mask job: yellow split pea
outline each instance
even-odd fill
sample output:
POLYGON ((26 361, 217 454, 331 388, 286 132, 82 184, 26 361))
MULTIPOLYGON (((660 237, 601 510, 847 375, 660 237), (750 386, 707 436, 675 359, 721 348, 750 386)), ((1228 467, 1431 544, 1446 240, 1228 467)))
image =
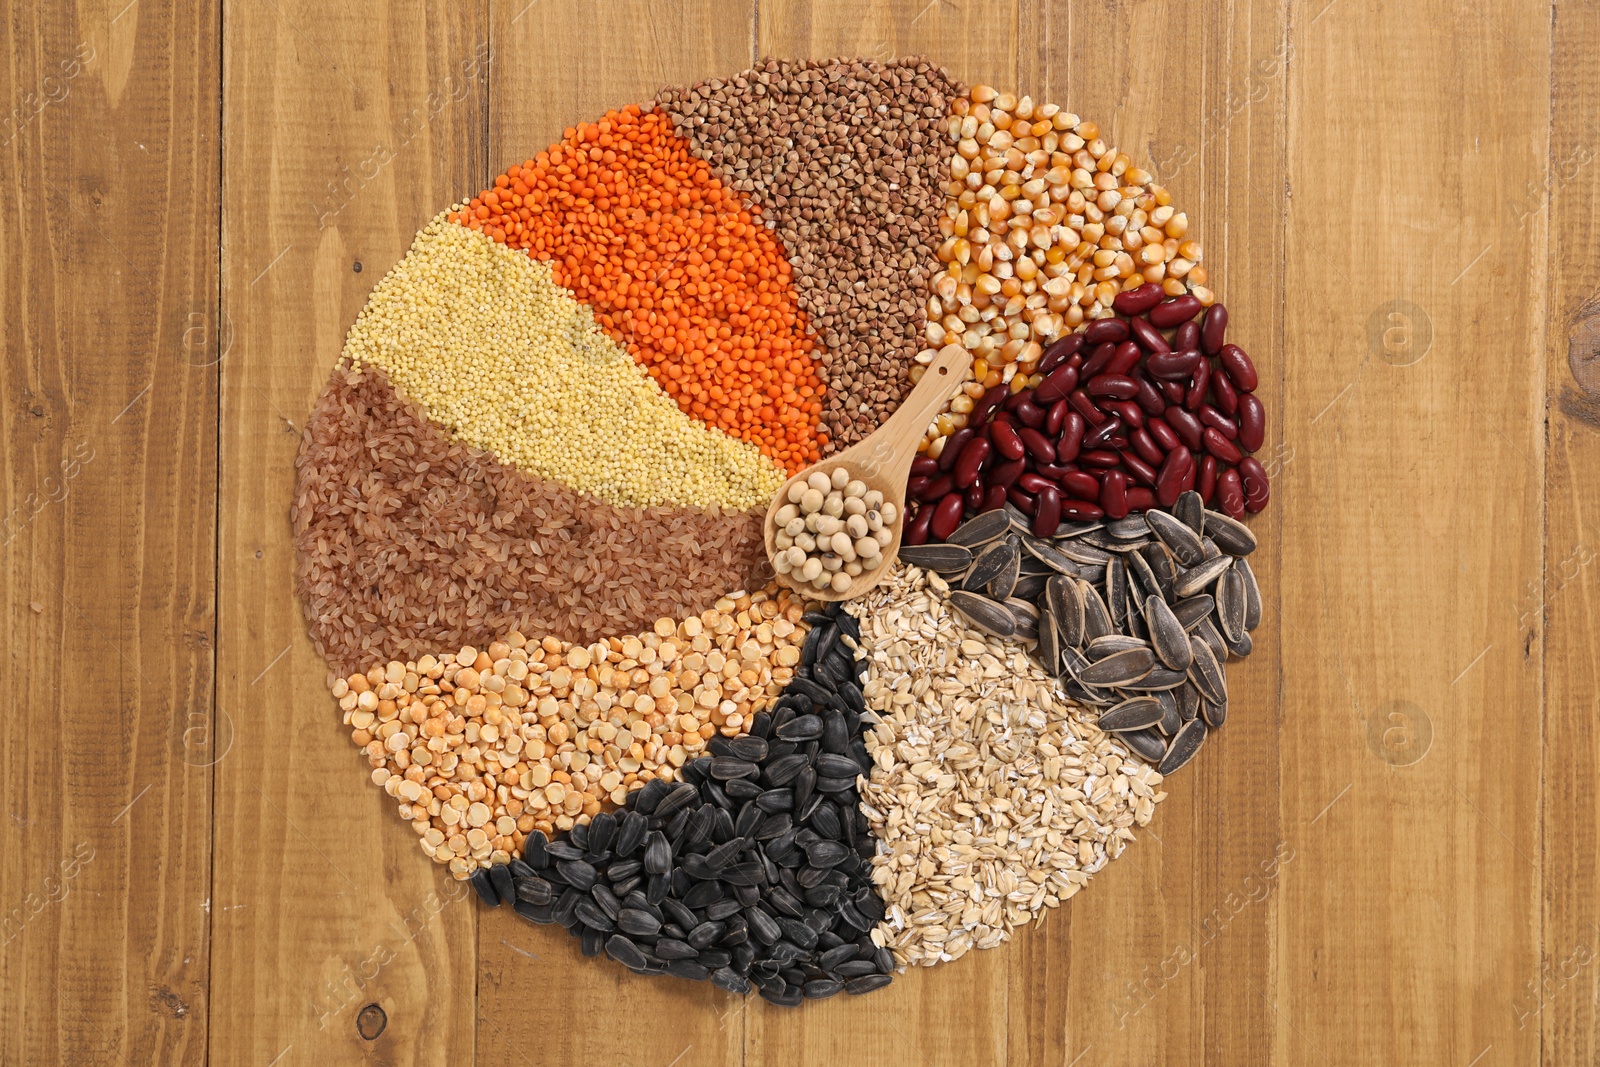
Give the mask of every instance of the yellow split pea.
POLYGON ((782 591, 730 594, 705 613, 680 622, 663 618, 647 633, 574 646, 550 637, 534 642, 515 632, 481 650, 471 646, 338 679, 332 687, 354 739, 369 758, 373 781, 397 800, 428 855, 460 877, 519 853, 528 834, 538 830, 551 837, 624 802, 628 793, 657 778, 669 781, 718 734, 732 738, 746 732, 754 715, 770 706, 793 677, 807 629, 801 620, 805 606, 782 591))
POLYGON ((637 362, 598 327, 590 309, 553 281, 550 266, 439 216, 417 235, 408 255, 377 285, 349 333, 344 352, 353 365, 380 365, 397 387, 458 438, 532 474, 555 480, 617 506, 675 505, 743 510, 767 504, 787 476, 756 448, 686 416, 637 362))

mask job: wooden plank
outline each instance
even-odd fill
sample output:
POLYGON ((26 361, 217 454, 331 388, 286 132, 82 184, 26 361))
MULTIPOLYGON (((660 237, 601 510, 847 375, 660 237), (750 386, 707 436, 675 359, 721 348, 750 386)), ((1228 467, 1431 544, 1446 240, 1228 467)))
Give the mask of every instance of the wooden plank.
MULTIPOLYGON (((846 996, 786 1012, 756 1000, 747 1008, 747 1064, 824 1064, 897 1062, 970 1065, 1004 1063, 1007 1057, 1007 951, 974 952, 954 964, 903 974, 865 1004, 846 996)), ((882 61, 905 55, 924 55, 966 82, 1015 83, 1017 4, 1009 2, 980 5, 873 0, 867 2, 767 0, 759 5, 760 55, 796 59, 865 56, 882 61)))
MULTIPOLYGON (((608 109, 650 100, 660 87, 744 70, 752 63, 753 5, 745 0, 702 0, 669 7, 643 0, 619 0, 599 6, 575 0, 493 0, 490 19, 497 57, 492 77, 489 139, 492 173, 537 154, 577 122, 596 119, 608 109)), ((561 989, 564 1002, 600 1008, 537 1034, 541 1055, 552 1062, 636 1062, 642 1048, 679 1067, 737 1062, 744 1037, 741 1000, 708 985, 636 977, 608 959, 584 959, 563 929, 532 927, 506 909, 479 919, 477 1043, 481 1063, 497 1063, 526 1058, 528 1003, 547 989, 561 989)))
POLYGON ((0 613, 7 652, 0 673, 11 696, 0 734, 0 1034, 0 1063, 201 1063, 207 1041, 210 774, 184 745, 203 736, 211 720, 213 678, 216 374, 204 356, 214 345, 216 299, 219 31, 215 14, 196 5, 125 11, 113 3, 29 5, 7 9, 0 152, 6 195, 0 203, 0 298, 4 359, 0 388, 0 613))
POLYGON ((1536 971, 1516 975, 1511 1013, 1516 1029, 1540 1031, 1544 1064, 1595 1063, 1600 1054, 1600 907, 1597 903, 1600 875, 1594 860, 1600 848, 1600 800, 1594 788, 1600 766, 1593 735, 1600 670, 1594 651, 1600 644, 1600 492, 1594 473, 1600 469, 1600 295, 1593 269, 1600 254, 1600 76, 1590 61, 1600 43, 1600 11, 1588 6, 1554 8, 1551 72, 1552 108, 1548 177, 1543 185, 1523 189, 1509 212, 1524 227, 1547 229, 1550 271, 1547 359, 1546 550, 1542 581, 1521 591, 1517 634, 1532 633, 1544 646, 1544 772, 1542 860, 1544 883, 1543 957, 1536 971))
POLYGON ((226 34, 223 306, 234 340, 223 361, 222 516, 220 543, 219 733, 231 729, 232 749, 217 764, 212 1063, 472 1062, 474 1055, 475 914, 470 898, 420 853, 414 836, 372 784, 324 685, 326 667, 310 647, 292 589, 294 563, 287 517, 300 429, 372 284, 405 252, 416 230, 483 179, 489 43, 483 5, 277 2, 229 8, 226 34), (383 1033, 368 1041, 378 1022, 370 1003, 387 1016, 383 1033))
POLYGON ((1538 1057, 1538 1029, 1514 1027, 1508 1008, 1540 965, 1539 777, 1542 644, 1516 635, 1516 603, 1543 572, 1544 360, 1535 343, 1546 315, 1544 225, 1524 226, 1504 209, 1507 192, 1544 184, 1548 151, 1549 5, 1522 1, 1483 12, 1448 3, 1391 4, 1346 0, 1294 7, 1289 94, 1286 350, 1290 353, 1285 438, 1295 454, 1276 490, 1283 526, 1283 832, 1298 854, 1284 878, 1272 1002, 1276 1044, 1290 1062, 1525 1063, 1538 1057))
MULTIPOLYGON (((1266 607, 1248 660, 1229 662, 1231 716, 1194 763, 1173 777, 1149 831, 1066 908, 1067 915, 1018 940, 1011 968, 1012 1061, 1069 1060, 1084 1053, 1087 1062, 1266 1063, 1275 1058, 1271 1010, 1263 998, 1270 984, 1281 830, 1277 807, 1279 724, 1279 562, 1282 500, 1251 521, 1263 547, 1252 557, 1266 607)), ((1261 396, 1269 413, 1269 436, 1262 460, 1281 455, 1285 355, 1282 290, 1286 8, 1279 0, 1233 3, 1226 17, 1194 5, 1167 2, 1109 7, 1042 0, 1024 9, 1022 89, 1098 123, 1106 140, 1158 175, 1203 245, 1210 283, 1231 311, 1230 338, 1251 352, 1262 374, 1261 396), (1183 41, 1182 62, 1148 62, 1148 41, 1183 41)))

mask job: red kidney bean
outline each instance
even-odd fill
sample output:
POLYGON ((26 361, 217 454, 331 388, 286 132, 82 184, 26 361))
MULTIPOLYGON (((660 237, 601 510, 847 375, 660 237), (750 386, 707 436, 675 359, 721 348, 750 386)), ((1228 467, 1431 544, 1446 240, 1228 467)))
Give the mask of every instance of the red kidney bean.
POLYGON ((1043 430, 1047 436, 1054 437, 1059 435, 1070 408, 1063 397, 1050 406, 1045 419, 1043 430))
POLYGON ((1218 504, 1224 513, 1235 519, 1241 519, 1244 514, 1244 496, 1239 471, 1231 468, 1221 472, 1218 478, 1217 489, 1218 504))
POLYGON ((1107 471, 1102 483, 1099 502, 1107 517, 1114 519, 1125 518, 1129 511, 1127 496, 1127 476, 1122 471, 1107 471))
POLYGON ((1107 448, 1122 453, 1129 449, 1129 441, 1126 434, 1118 434, 1106 442, 1107 448))
POLYGON ((992 511, 1002 508, 1007 500, 1007 488, 995 485, 991 485, 986 491, 983 501, 979 509, 982 512, 992 511))
POLYGON ((1238 469, 1241 476, 1246 510, 1252 513, 1258 513, 1265 507, 1270 497, 1270 482, 1266 472, 1258 460, 1247 456, 1240 461, 1238 469))
POLYGON ((980 473, 992 450, 990 440, 980 437, 971 441, 962 452, 953 469, 954 482, 957 487, 968 488, 978 485, 980 473))
POLYGON ((1057 463, 1053 464, 1037 464, 1034 471, 1041 476, 1058 483, 1065 474, 1079 470, 1076 464, 1066 463, 1068 464, 1057 463))
POLYGON ((933 479, 929 477, 920 475, 914 475, 907 482, 907 496, 913 499, 921 500, 928 487, 932 483, 933 479))
POLYGON ((1160 415, 1166 408, 1166 399, 1159 388, 1147 378, 1142 370, 1135 368, 1134 377, 1138 385, 1139 392, 1136 398, 1137 403, 1146 414, 1152 416, 1160 415))
POLYGON ((1130 331, 1134 340, 1146 351, 1153 354, 1167 352, 1171 347, 1165 337, 1152 325, 1145 318, 1135 318, 1130 321, 1130 331))
POLYGON ((1036 495, 1046 488, 1059 488, 1054 481, 1038 473, 1027 472, 1020 475, 1016 480, 1015 485, 1022 490, 1036 495))
POLYGON ((964 493, 958 491, 948 493, 932 508, 933 516, 931 531, 934 538, 943 541, 953 532, 960 523, 964 512, 964 493))
POLYGON ((1170 404, 1183 404, 1186 394, 1186 386, 1180 382, 1162 380, 1156 383, 1160 391, 1170 404))
POLYGON ((969 418, 969 426, 976 426, 981 425, 998 409, 1002 406, 1010 394, 1008 387, 1002 384, 986 391, 982 398, 974 405, 974 409, 969 418))
POLYGON ((1086 471, 1072 471, 1061 478, 1060 483, 1063 489, 1071 496, 1080 500, 1093 502, 1098 499, 1100 481, 1086 471))
POLYGON ((1200 353, 1193 351, 1155 353, 1148 357, 1144 366, 1147 373, 1153 377, 1171 381, 1185 381, 1192 375, 1200 361, 1200 353))
POLYGON ((1096 320, 1087 327, 1082 334, 1085 346, 1093 346, 1108 342, 1116 344, 1128 339, 1128 321, 1112 317, 1096 320))
POLYGON ((1037 504, 1037 498, 1015 486, 1007 490, 1007 501, 1030 517, 1034 514, 1037 504))
POLYGON ((1184 398, 1183 404, 1189 411, 1196 411, 1206 396, 1211 376, 1211 368, 1208 361, 1201 360, 1196 365, 1184 398))
POLYGON ((981 507, 986 495, 986 490, 981 480, 964 490, 964 503, 967 510, 975 512, 981 507))
POLYGON ((1104 373, 1111 375, 1127 376, 1132 369, 1138 364, 1143 354, 1139 346, 1134 342, 1130 341, 1118 346, 1112 359, 1106 366, 1104 373))
POLYGON ((1054 369, 1045 376, 1036 390, 1036 398, 1040 403, 1053 404, 1066 397, 1078 384, 1080 378, 1079 369, 1067 364, 1054 369))
POLYGON ((1030 402, 1030 394, 1026 390, 1009 395, 1002 406, 1002 410, 1006 413, 1014 414, 1017 408, 1025 402, 1030 402))
POLYGON ((1151 436, 1164 453, 1169 452, 1182 447, 1182 442, 1176 433, 1164 419, 1159 417, 1153 417, 1147 420, 1146 428, 1151 436))
POLYGON ((924 456, 917 456, 912 463, 910 472, 912 476, 931 477, 938 473, 938 460, 932 457, 924 456))
POLYGON ((1238 442, 1241 448, 1248 452, 1258 452, 1264 443, 1265 425, 1265 413, 1263 403, 1252 393, 1246 393, 1239 398, 1238 420, 1240 429, 1238 442))
POLYGON ((1080 350, 1083 344, 1082 334, 1071 333, 1060 338, 1046 349, 1036 369, 1037 373, 1046 375, 1067 362, 1069 358, 1080 350))
POLYGON ((1112 418, 1107 422, 1086 435, 1082 443, 1092 449, 1104 447, 1122 428, 1122 421, 1118 418, 1112 418))
POLYGON ((1216 303, 1207 311, 1200 336, 1202 349, 1209 356, 1216 356, 1223 346, 1226 328, 1228 323, 1228 312, 1222 303, 1216 303))
POLYGON ((999 464, 992 469, 985 480, 991 491, 995 488, 1008 489, 1014 484, 1026 469, 1026 461, 1020 458, 1012 461, 999 464))
POLYGON ((1122 463, 1135 478, 1145 484, 1153 487, 1157 480, 1157 472, 1154 465, 1148 464, 1137 456, 1124 453, 1122 457, 1122 463))
POLYGON ((1086 391, 1082 388, 1077 388, 1069 395, 1068 400, 1071 407, 1086 420, 1088 424, 1097 426, 1106 420, 1107 415, 1096 406, 1086 391))
POLYGON ((1200 326, 1197 322, 1191 320, 1181 324, 1175 331, 1172 344, 1173 348, 1180 351, 1199 348, 1200 326))
POLYGON ((1210 404, 1202 404, 1198 412, 1199 417, 1202 423, 1215 429, 1230 441, 1236 440, 1239 432, 1237 423, 1233 420, 1228 418, 1210 404))
POLYGON ((1084 417, 1077 411, 1069 411, 1065 419, 1056 449, 1056 462, 1067 463, 1076 459, 1081 449, 1087 426, 1084 417))
POLYGON ((1129 428, 1141 428, 1144 424, 1144 414, 1135 401, 1101 400, 1101 406, 1114 416, 1121 419, 1129 428))
POLYGON ((1028 454, 1034 457, 1038 461, 1046 463, 1054 462, 1057 458, 1055 448, 1052 442, 1037 430, 1030 427, 1025 427, 1018 432, 1028 454))
POLYGON ((1127 497, 1130 511, 1147 511, 1155 508, 1157 503, 1155 493, 1150 489, 1134 486, 1127 489, 1127 497))
POLYGON ((1231 382, 1225 374, 1213 373, 1210 380, 1210 387, 1211 395, 1215 398, 1216 406, 1221 412, 1231 417, 1237 413, 1239 394, 1231 382))
POLYGON ((955 489, 954 480, 950 474, 941 474, 929 482, 915 497, 920 501, 934 504, 955 489))
POLYGON ((1160 303, 1164 295, 1161 284, 1152 282, 1119 293, 1114 297, 1112 305, 1114 311, 1120 314, 1130 316, 1141 315, 1160 303))
POLYGON ((1133 447, 1146 462, 1153 465, 1159 465, 1164 459, 1164 453, 1155 441, 1149 431, 1145 429, 1136 429, 1131 436, 1131 442, 1133 447))
POLYGON ((1234 344, 1224 344, 1218 355, 1219 364, 1235 386, 1242 392, 1253 392, 1258 386, 1258 376, 1253 363, 1243 349, 1234 344))
POLYGON ((1183 477, 1191 462, 1190 455, 1187 450, 1180 448, 1168 453, 1158 472, 1155 487, 1157 500, 1161 507, 1168 508, 1173 506, 1181 492, 1183 477))
POLYGON ((1198 470, 1197 465, 1191 456, 1190 462, 1187 464, 1183 478, 1180 487, 1180 492, 1184 492, 1193 491, 1196 487, 1198 470))
POLYGON ((1104 518, 1104 512, 1097 504, 1075 500, 1062 502, 1061 509, 1062 518, 1075 521, 1096 521, 1104 518))
POLYGON ((1080 370, 1080 378, 1084 380, 1102 372, 1114 357, 1118 346, 1112 343, 1108 342, 1097 347, 1083 364, 1080 370))
POLYGON ((1130 377, 1108 373, 1099 375, 1089 379, 1086 386, 1090 396, 1108 396, 1120 399, 1130 399, 1138 394, 1138 384, 1130 377))
POLYGON ((1157 305, 1147 315, 1152 326, 1162 329, 1172 328, 1195 317, 1202 310, 1202 305, 1198 297, 1191 294, 1184 294, 1173 299, 1157 305))
POLYGON ((1202 449, 1204 427, 1195 415, 1181 407, 1174 406, 1168 408, 1163 417, 1186 447, 1198 451, 1202 449))
POLYGON ((1207 427, 1203 434, 1203 442, 1206 451, 1215 456, 1221 463, 1238 464, 1243 457, 1238 448, 1215 428, 1207 427))
POLYGON ((930 506, 923 506, 917 512, 915 516, 908 524, 904 537, 904 543, 911 545, 918 545, 925 544, 929 539, 932 522, 935 516, 935 509, 930 506))
POLYGON ((1008 460, 1020 460, 1026 452, 1015 428, 1007 422, 996 421, 988 428, 989 437, 997 451, 1008 460))
POLYGON ((946 439, 942 452, 938 458, 939 470, 944 473, 952 470, 962 450, 967 444, 976 435, 976 431, 969 427, 964 427, 957 430, 946 439))
MULTIPOLYGON (((1032 403, 1031 399, 1025 399, 1014 410, 1015 417, 1027 427, 1037 429, 1043 425, 1045 418, 1045 411, 1032 403)), ((1025 391, 1021 395, 1026 398, 1029 394, 1025 391)))
POLYGON ((1031 528, 1034 535, 1041 538, 1051 536, 1060 524, 1062 503, 1059 491, 1055 486, 1050 485, 1040 491, 1037 500, 1037 509, 1034 514, 1031 528))
POLYGON ((1104 469, 1109 469, 1118 466, 1121 460, 1120 455, 1114 451, 1102 450, 1084 450, 1079 454, 1078 461, 1082 466, 1104 469))
POLYGON ((1203 501, 1210 501, 1215 488, 1218 474, 1218 464, 1216 458, 1208 454, 1201 458, 1198 484, 1197 488, 1203 501))

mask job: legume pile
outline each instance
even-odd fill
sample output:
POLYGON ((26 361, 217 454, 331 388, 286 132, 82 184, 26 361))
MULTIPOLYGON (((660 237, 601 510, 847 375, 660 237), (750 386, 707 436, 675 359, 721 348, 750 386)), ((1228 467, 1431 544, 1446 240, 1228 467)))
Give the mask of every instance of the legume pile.
POLYGON ((1224 661, 1248 654, 1261 606, 1244 518, 1269 501, 1256 366, 1231 337, 1188 223, 1166 190, 1079 115, 982 85, 966 88, 930 62, 913 59, 783 62, 679 88, 579 125, 430 222, 373 292, 303 433, 293 508, 300 599, 350 736, 430 858, 529 921, 564 925, 590 956, 603 954, 638 973, 702 980, 779 1005, 882 988, 896 971, 991 947, 1076 893, 1150 821, 1164 784, 1227 714, 1224 661), (887 581, 857 601, 820 608, 775 585, 763 542, 765 511, 788 476, 866 437, 894 411, 942 346, 972 351, 973 371, 924 434, 901 516, 892 499, 823 465, 776 512, 777 571, 843 594, 858 575, 885 572, 887 581), (883 552, 905 520, 901 560, 883 552))

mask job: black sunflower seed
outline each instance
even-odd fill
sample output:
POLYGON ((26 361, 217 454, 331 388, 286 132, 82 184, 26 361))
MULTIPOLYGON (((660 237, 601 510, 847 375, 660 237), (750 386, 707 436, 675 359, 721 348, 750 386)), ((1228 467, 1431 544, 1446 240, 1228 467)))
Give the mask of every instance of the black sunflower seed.
POLYGON ((1127 743, 1134 753, 1152 764, 1159 763, 1166 751, 1167 745, 1156 730, 1150 728, 1118 734, 1127 743))
POLYGON ((1257 539, 1251 530, 1244 524, 1224 514, 1208 510, 1205 513, 1205 535, 1215 542, 1220 549, 1230 555, 1238 557, 1246 556, 1253 552, 1257 546, 1257 539))
POLYGON ((1186 671, 1192 661, 1192 652, 1189 645, 1189 637, 1180 619, 1160 596, 1148 596, 1144 602, 1143 613, 1150 637, 1150 642, 1157 655, 1168 668, 1178 671, 1186 671))
POLYGON ((1203 719, 1198 718, 1186 724, 1173 739, 1165 755, 1161 758, 1158 769, 1163 776, 1170 775, 1190 760, 1199 750, 1207 732, 1207 727, 1203 719))
POLYGON ((1157 724, 1164 717, 1160 701, 1147 697, 1137 697, 1123 701, 1100 715, 1097 726, 1107 732, 1136 730, 1157 724))

